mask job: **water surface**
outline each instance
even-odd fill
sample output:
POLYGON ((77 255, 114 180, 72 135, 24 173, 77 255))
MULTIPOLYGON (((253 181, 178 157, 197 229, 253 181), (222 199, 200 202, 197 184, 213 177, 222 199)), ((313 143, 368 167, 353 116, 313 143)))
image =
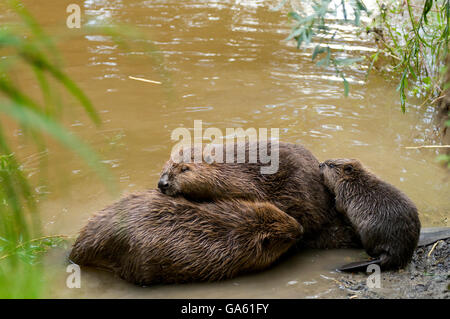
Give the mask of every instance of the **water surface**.
MULTIPOLYGON (((352 69, 346 73, 350 84, 350 97, 344 97, 341 79, 333 71, 318 68, 311 61, 311 50, 297 50, 294 43, 283 41, 289 33, 290 24, 286 17, 287 7, 279 12, 270 11, 276 1, 208 1, 142 0, 124 1, 88 0, 83 2, 83 24, 98 25, 111 22, 135 25, 157 45, 164 59, 164 65, 169 74, 171 91, 164 90, 164 86, 132 80, 129 76, 161 81, 167 80, 158 68, 138 50, 125 53, 107 37, 99 34, 85 36, 65 26, 65 8, 72 1, 48 0, 44 2, 26 1, 28 6, 49 33, 56 36, 65 61, 65 70, 80 84, 100 112, 102 124, 98 129, 76 106, 69 108, 65 117, 67 125, 96 149, 115 176, 121 194, 156 187, 159 171, 169 155, 173 143, 170 139, 171 131, 178 127, 193 127, 194 120, 202 120, 204 128, 215 127, 224 130, 228 127, 280 128, 280 140, 306 145, 320 160, 337 157, 358 158, 376 174, 403 190, 418 206, 423 226, 447 226, 450 206, 448 172, 436 163, 434 150, 408 150, 404 147, 435 142, 432 120, 433 109, 414 104, 408 105, 406 114, 401 113, 396 83, 376 74, 366 80, 364 67, 352 69)), ((64 252, 55 251, 47 259, 46 275, 52 286, 47 293, 48 297, 190 298, 301 298, 346 297, 333 279, 340 275, 334 271, 336 266, 364 257, 360 250, 305 251, 283 261, 270 270, 220 283, 164 286, 141 288, 126 283, 108 273, 94 270, 82 271, 82 289, 68 289, 65 285, 65 267, 64 252)), ((48 152, 37 154, 25 143, 20 145, 30 173, 40 173, 39 158, 45 158, 49 161, 42 187, 37 187, 35 191, 44 195, 41 200, 45 233, 75 235, 92 213, 117 200, 119 195, 111 195, 96 175, 76 156, 53 144, 48 152)), ((344 48, 342 56, 357 56, 375 51, 372 40, 336 23, 345 32, 332 43, 334 48, 344 48)), ((32 93, 38 90, 31 77, 23 76, 22 81, 32 93)))

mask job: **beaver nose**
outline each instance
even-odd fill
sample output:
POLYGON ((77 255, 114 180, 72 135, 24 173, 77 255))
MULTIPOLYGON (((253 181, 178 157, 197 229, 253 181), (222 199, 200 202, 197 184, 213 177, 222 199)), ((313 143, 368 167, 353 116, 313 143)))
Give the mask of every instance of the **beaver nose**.
POLYGON ((158 183, 158 188, 164 193, 166 189, 167 189, 169 185, 168 180, 168 176, 166 175, 162 175, 158 183))
POLYGON ((321 169, 323 168, 325 164, 324 163, 320 163, 319 166, 320 170, 321 169))

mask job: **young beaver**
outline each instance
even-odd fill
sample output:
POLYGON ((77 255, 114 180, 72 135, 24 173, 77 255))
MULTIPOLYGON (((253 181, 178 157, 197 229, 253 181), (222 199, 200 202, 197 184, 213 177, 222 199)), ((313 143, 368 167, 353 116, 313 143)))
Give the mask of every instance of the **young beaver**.
POLYGON ((379 258, 378 262, 383 269, 394 269, 401 268, 407 265, 411 259, 418 242, 420 234, 420 223, 417 210, 413 202, 404 194, 393 186, 381 180, 364 168, 359 161, 352 159, 331 159, 319 165, 324 178, 324 182, 335 195, 336 207, 339 211, 346 214, 360 235, 364 247, 370 256, 379 258))
POLYGON ((69 258, 76 264, 109 269, 125 280, 140 285, 146 285, 162 283, 177 283, 197 281, 212 281, 232 278, 242 273, 264 269, 270 265, 291 247, 302 234, 302 227, 292 218, 269 203, 257 203, 240 200, 219 201, 214 203, 195 203, 179 197, 175 198, 163 194, 156 190, 150 190, 146 192, 129 195, 94 215, 82 230, 74 245, 69 258))
MULTIPOLYGON (((302 226, 305 232, 301 244, 313 248, 330 248, 361 247, 358 236, 348 219, 334 210, 334 198, 323 183, 319 168, 319 162, 310 151, 303 146, 279 141, 278 152, 278 170, 272 174, 261 174, 261 167, 267 166, 264 161, 259 159, 261 148, 259 143, 245 143, 245 162, 237 163, 238 153, 237 142, 234 146, 234 162, 216 161, 211 163, 208 159, 200 162, 194 162, 195 148, 192 148, 190 158, 185 159, 182 151, 174 155, 165 165, 162 171, 158 185, 162 192, 171 196, 176 196, 180 195, 193 201, 213 201, 218 199, 235 198, 250 200, 268 201, 284 212, 295 218, 302 226), (252 149, 258 154, 256 162, 251 162, 249 154, 252 149)), ((271 154, 272 148, 272 143, 268 141, 267 152, 271 154)), ((222 155, 227 153, 226 145, 218 145, 223 150, 222 155)))

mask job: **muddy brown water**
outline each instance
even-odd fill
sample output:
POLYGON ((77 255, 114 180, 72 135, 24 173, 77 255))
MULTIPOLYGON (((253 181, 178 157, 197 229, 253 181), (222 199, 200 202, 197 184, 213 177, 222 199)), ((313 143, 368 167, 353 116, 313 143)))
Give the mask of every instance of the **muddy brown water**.
MULTIPOLYGON (((351 157, 359 159, 379 176, 403 190, 418 206, 423 226, 448 226, 450 202, 448 172, 435 162, 437 154, 432 150, 409 150, 404 147, 436 142, 432 124, 433 109, 416 102, 408 105, 406 114, 401 114, 396 84, 379 74, 374 74, 366 81, 364 67, 351 69, 346 73, 350 84, 350 97, 344 97, 342 81, 330 70, 319 69, 312 63, 310 50, 298 50, 293 43, 284 41, 289 32, 290 25, 286 17, 287 7, 277 13, 270 10, 277 2, 260 0, 224 1, 131 0, 127 1, 89 0, 82 2, 82 24, 95 25, 111 22, 135 25, 160 48, 171 83, 171 91, 164 90, 162 85, 131 80, 129 75, 164 82, 161 72, 138 49, 126 53, 100 33, 85 36, 65 26, 66 7, 72 1, 48 0, 43 3, 24 1, 49 33, 56 37, 65 62, 65 69, 87 93, 100 113, 102 124, 98 129, 73 102, 65 114, 66 125, 95 148, 117 179, 117 186, 121 194, 156 187, 159 172, 174 143, 170 139, 171 131, 178 127, 192 128, 195 120, 203 120, 203 128, 216 127, 224 130, 228 127, 280 128, 280 140, 306 145, 320 160, 337 157, 351 157)), ((345 296, 333 279, 340 275, 333 270, 338 266, 365 256, 361 250, 332 250, 328 251, 306 251, 284 260, 269 270, 223 282, 139 288, 126 283, 106 272, 88 269, 82 271, 82 289, 66 288, 65 251, 53 251, 46 260, 46 279, 49 283, 48 297, 127 298, 234 298, 238 297, 285 298, 320 298, 345 296)), ((116 200, 121 195, 109 193, 100 179, 78 157, 58 146, 51 144, 48 152, 36 154, 30 144, 18 142, 29 173, 45 177, 35 191, 42 195, 41 204, 44 233, 75 235, 91 214, 116 200), (49 161, 43 172, 38 163, 43 157, 49 161)), ((335 48, 346 47, 343 56, 356 56, 374 51, 372 41, 364 35, 355 35, 351 28, 341 28, 344 33, 332 43, 335 48)), ((29 76, 17 76, 32 94, 38 89, 29 76)))

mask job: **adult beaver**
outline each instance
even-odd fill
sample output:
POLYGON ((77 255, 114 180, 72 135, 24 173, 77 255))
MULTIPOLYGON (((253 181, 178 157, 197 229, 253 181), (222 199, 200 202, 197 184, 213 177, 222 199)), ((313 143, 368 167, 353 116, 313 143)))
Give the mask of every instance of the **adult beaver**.
POLYGON ((264 269, 270 265, 291 247, 302 234, 302 227, 291 217, 269 203, 258 203, 239 200, 218 201, 214 203, 195 203, 179 197, 175 198, 163 194, 156 190, 150 190, 145 192, 129 195, 94 215, 82 230, 74 245, 69 258, 77 264, 109 269, 125 280, 140 285, 147 285, 161 283, 176 283, 196 281, 212 281, 232 278, 242 273, 264 269))
POLYGON ((336 206, 339 211, 346 214, 360 235, 364 247, 370 256, 379 258, 377 261, 383 269, 391 269, 402 268, 408 264, 418 243, 421 227, 416 206, 406 195, 393 186, 381 180, 363 167, 360 162, 354 159, 334 159, 326 161, 319 166, 324 177, 324 182, 335 195, 336 206))
MULTIPOLYGON (((359 238, 351 224, 345 216, 336 212, 334 208, 334 198, 323 182, 319 168, 319 162, 310 151, 300 145, 282 142, 277 142, 278 150, 278 170, 272 174, 261 174, 261 168, 269 164, 261 159, 261 148, 266 146, 265 144, 257 143, 234 144, 232 151, 234 153, 233 162, 221 160, 212 162, 208 159, 198 162, 194 159, 195 147, 189 150, 191 154, 187 157, 183 150, 173 155, 163 168, 158 185, 163 193, 173 196, 181 195, 191 200, 198 201, 210 201, 227 198, 240 198, 251 200, 267 201, 272 203, 281 210, 295 218, 302 226, 305 232, 302 241, 302 245, 313 248, 331 248, 360 247, 359 238), (244 162, 238 163, 240 147, 242 146, 244 162), (250 160, 252 153, 257 155, 255 163, 250 160)), ((218 151, 222 152, 223 157, 227 151, 227 145, 218 145, 213 148, 212 154, 218 151)), ((272 142, 267 142, 267 154, 272 154, 272 142)))

